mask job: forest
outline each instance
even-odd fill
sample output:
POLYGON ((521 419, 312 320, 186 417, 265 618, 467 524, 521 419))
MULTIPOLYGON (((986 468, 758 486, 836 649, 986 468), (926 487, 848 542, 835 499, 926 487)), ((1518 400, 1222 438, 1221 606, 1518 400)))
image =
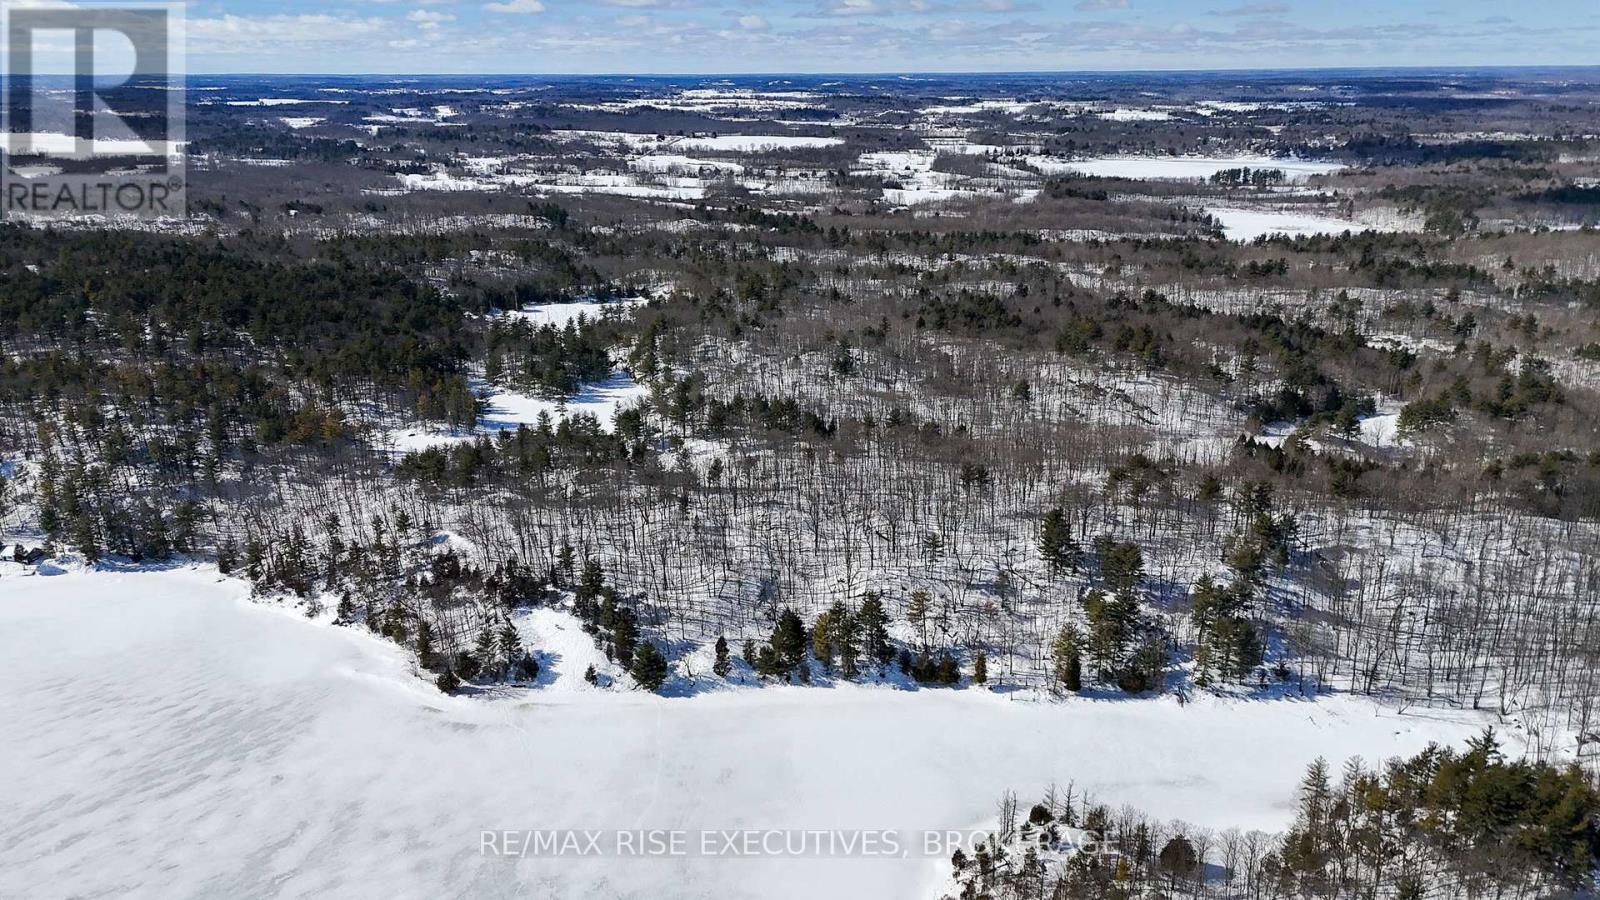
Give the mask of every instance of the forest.
POLYGON ((1476 711, 1513 736, 1381 763, 1313 766, 1285 834, 1217 834, 1170 827, 1068 790, 1019 817, 1010 799, 994 840, 954 861, 952 897, 1542 897, 1593 888, 1600 690, 1600 149, 1588 82, 1465 81, 1497 99, 1434 103, 1460 85, 1397 85, 1373 74, 1301 100, 1295 87, 1263 80, 1242 101, 1215 84, 1096 84, 1071 102, 1032 82, 912 86, 891 98, 864 84, 808 85, 805 110, 749 111, 763 96, 662 82, 628 89, 578 80, 512 103, 492 91, 440 100, 420 86, 360 92, 289 124, 249 103, 269 88, 230 81, 194 116, 190 221, 121 227, 0 223, 0 531, 55 558, 114 568, 206 564, 250 583, 258 600, 384 639, 439 693, 475 699, 541 691, 556 662, 522 625, 544 614, 573 624, 601 654, 582 676, 594 690, 682 697, 759 687, 970 691, 1042 702, 1188 703, 1200 697, 1287 705, 1347 693, 1407 714, 1476 711), (1115 855, 1062 852, 1068 831, 1115 837, 1115 855))

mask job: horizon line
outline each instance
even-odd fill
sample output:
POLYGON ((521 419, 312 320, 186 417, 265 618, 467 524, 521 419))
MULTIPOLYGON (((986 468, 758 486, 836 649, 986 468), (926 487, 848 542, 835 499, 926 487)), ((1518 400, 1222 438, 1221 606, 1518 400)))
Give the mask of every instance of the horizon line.
POLYGON ((404 77, 427 78, 466 77, 567 78, 614 78, 807 77, 870 78, 1046 76, 1080 75, 1201 74, 1255 75, 1285 73, 1359 73, 1392 72, 1594 71, 1600 74, 1600 64, 1529 63, 1524 64, 1388 65, 1291 67, 1068 69, 976 70, 791 71, 614 72, 523 72, 501 71, 453 72, 383 72, 248 71, 188 72, 186 78, 207 77, 404 77))

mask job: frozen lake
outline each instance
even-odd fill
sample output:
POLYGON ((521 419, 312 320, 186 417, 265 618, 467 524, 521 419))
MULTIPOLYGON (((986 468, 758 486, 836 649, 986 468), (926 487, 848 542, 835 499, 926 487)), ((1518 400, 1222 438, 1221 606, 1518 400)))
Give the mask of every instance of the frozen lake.
MULTIPOLYGON (((1431 740, 1461 741, 1480 726, 1467 717, 1399 716, 1348 696, 1315 702, 1129 701, 1013 702, 983 691, 782 688, 729 690, 675 701, 637 693, 539 691, 491 700, 444 697, 412 675, 405 653, 359 629, 336 628, 246 600, 246 587, 207 568, 22 576, 10 565, 0 577, 0 716, 8 723, 0 763, 11 774, 0 824, 0 895, 159 897, 751 897, 869 896, 925 900, 948 866, 912 851, 901 858, 487 858, 479 853, 484 829, 940 829, 987 825, 1003 789, 1031 798, 1053 781, 1089 787, 1104 800, 1206 825, 1272 828, 1288 822, 1284 802, 1309 759, 1413 753, 1431 740)), ((576 678, 580 659, 551 661, 556 679, 576 678)))

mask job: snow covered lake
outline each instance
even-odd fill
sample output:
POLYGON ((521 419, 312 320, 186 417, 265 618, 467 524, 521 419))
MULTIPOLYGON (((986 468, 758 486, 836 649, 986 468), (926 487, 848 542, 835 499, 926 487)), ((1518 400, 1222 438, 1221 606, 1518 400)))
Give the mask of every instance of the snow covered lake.
MULTIPOLYGON (((443 696, 413 675, 406 653, 360 629, 335 627, 247 599, 247 587, 204 567, 149 571, 68 571, 50 577, 7 564, 0 572, 0 715, 6 723, 0 766, 10 774, 0 826, 0 896, 55 896, 432 898, 437 897, 871 897, 927 900, 949 868, 908 845, 905 856, 874 859, 686 856, 670 858, 486 857, 480 853, 484 829, 960 829, 989 826, 1002 790, 1033 798, 1053 781, 1090 788, 1100 799, 1203 825, 1272 828, 1288 823, 1291 790, 1311 758, 1413 754, 1433 739, 1458 743, 1482 727, 1472 716, 1430 710, 1403 716, 1349 696, 1303 701, 1072 700, 1060 703, 1017 702, 978 690, 905 692, 871 687, 739 689, 671 700, 634 692, 536 690, 492 699, 443 696)), ((582 655, 548 661, 555 684, 581 678, 582 655)))
POLYGON ((1290 182, 1304 181, 1314 175, 1325 175, 1342 170, 1346 166, 1336 162, 1253 156, 1223 157, 1193 156, 1131 156, 1123 155, 1074 160, 1041 156, 1030 157, 1028 161, 1041 171, 1050 174, 1074 172, 1087 176, 1139 180, 1165 180, 1198 181, 1208 180, 1219 172, 1241 168, 1282 170, 1290 182))

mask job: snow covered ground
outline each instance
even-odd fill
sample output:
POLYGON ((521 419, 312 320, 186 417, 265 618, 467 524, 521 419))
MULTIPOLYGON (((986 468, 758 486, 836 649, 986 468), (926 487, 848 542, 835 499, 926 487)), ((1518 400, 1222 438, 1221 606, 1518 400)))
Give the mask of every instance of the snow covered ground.
POLYGON ((700 151, 751 152, 773 149, 805 149, 837 146, 845 142, 839 138, 785 135, 729 135, 683 138, 671 142, 671 146, 677 149, 700 151))
MULTIPOLYGON (((1280 827, 1291 817, 1282 805, 1309 759, 1413 753, 1432 740, 1461 742, 1483 724, 1467 714, 1420 711, 1403 716, 1350 696, 1301 701, 1086 700, 1024 703, 979 690, 910 692, 873 687, 736 689, 671 700, 629 691, 535 689, 490 698, 442 696, 413 674, 406 653, 360 629, 335 627, 247 599, 247 587, 204 567, 133 571, 63 571, 51 576, 0 563, 1 768, 9 774, 0 826, 0 896, 425 898, 429 897, 930 897, 949 865, 921 855, 918 830, 986 826, 1002 790, 1033 796, 1054 780, 1089 788, 1099 798, 1207 826, 1280 827), (702 832, 732 829, 865 829, 900 833, 904 855, 870 858, 767 856, 735 859, 702 850, 702 832), (483 856, 484 829, 603 831, 601 857, 483 856), (662 829, 688 835, 685 856, 617 859, 613 829, 662 829)), ((567 652, 545 656, 550 686, 573 682, 591 659, 570 632, 557 639, 560 613, 523 626, 567 652)))

